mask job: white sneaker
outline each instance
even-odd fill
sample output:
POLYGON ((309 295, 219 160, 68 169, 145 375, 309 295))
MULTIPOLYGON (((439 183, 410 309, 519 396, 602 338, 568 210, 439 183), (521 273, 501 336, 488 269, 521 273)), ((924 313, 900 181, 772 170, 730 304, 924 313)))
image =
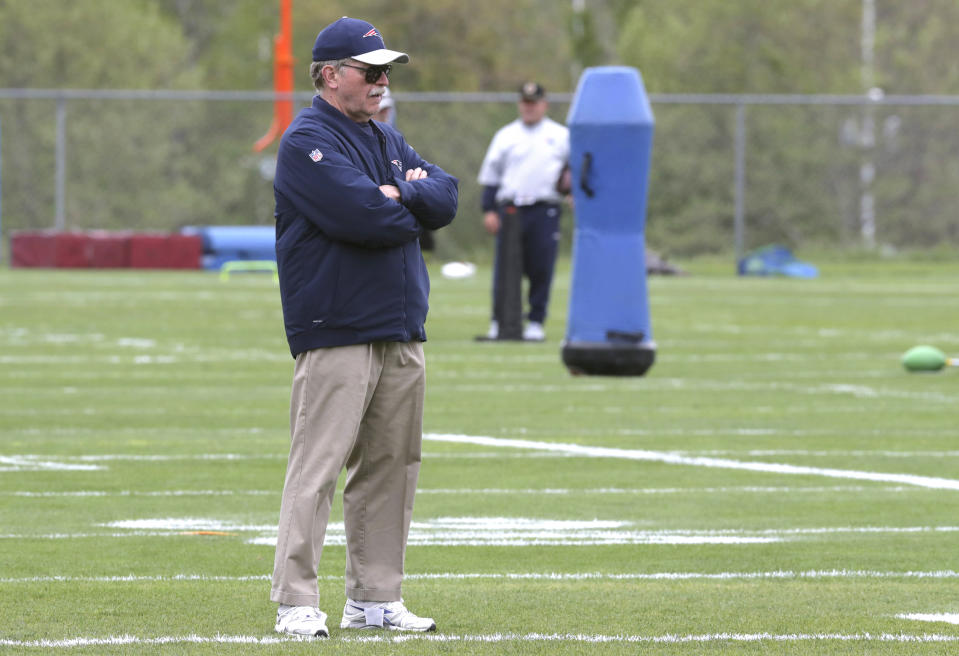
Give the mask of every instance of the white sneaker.
POLYGON ((309 606, 294 606, 280 605, 274 630, 278 633, 284 633, 296 636, 329 637, 329 633, 326 623, 327 615, 317 608, 309 606))
POLYGON ((339 628, 356 628, 360 629, 373 628, 381 628, 389 630, 398 630, 428 632, 436 630, 436 622, 431 618, 421 618, 408 611, 402 601, 382 602, 359 602, 351 599, 347 599, 339 628))
POLYGON ((543 325, 540 323, 531 321, 526 326, 523 333, 523 339, 529 341, 544 341, 546 337, 543 325))
POLYGON ((495 319, 490 322, 490 326, 486 334, 486 338, 490 340, 498 339, 498 323, 495 319))

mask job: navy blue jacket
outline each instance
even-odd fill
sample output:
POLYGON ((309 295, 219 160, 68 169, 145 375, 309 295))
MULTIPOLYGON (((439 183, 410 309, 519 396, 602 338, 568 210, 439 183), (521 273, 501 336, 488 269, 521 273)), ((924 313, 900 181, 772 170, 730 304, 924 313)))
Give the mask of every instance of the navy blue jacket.
POLYGON ((451 223, 457 208, 458 180, 420 157, 395 128, 371 120, 369 126, 357 124, 317 95, 311 106, 302 110, 284 133, 279 149, 275 179, 276 248, 284 322, 292 356, 311 349, 384 341, 426 341, 425 324, 428 307, 429 280, 418 239, 424 228, 437 229, 451 223), (401 203, 386 197, 378 188, 387 183, 400 189, 401 203), (428 173, 427 179, 405 182, 405 171, 419 167, 428 173))

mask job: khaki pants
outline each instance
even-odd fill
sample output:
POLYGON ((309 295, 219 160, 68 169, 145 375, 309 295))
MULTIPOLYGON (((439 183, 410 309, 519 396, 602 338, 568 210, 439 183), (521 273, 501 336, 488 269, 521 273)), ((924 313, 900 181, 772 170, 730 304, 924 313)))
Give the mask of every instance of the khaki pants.
POLYGON ((355 600, 388 601, 400 600, 405 553, 421 457, 423 401, 425 390, 425 360, 421 342, 386 342, 310 350, 297 356, 294 372, 291 401, 291 446, 282 499, 271 595, 273 601, 290 605, 319 606, 317 574, 337 479, 344 466, 347 470, 343 499, 347 546, 345 584, 347 596, 355 600))

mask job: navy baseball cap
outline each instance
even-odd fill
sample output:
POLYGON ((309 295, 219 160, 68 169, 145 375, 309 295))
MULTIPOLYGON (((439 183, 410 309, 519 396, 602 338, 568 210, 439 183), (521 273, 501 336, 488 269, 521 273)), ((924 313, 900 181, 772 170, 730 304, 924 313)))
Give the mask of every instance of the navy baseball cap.
POLYGON ((522 84, 519 90, 521 100, 526 101, 537 101, 543 99, 546 94, 545 89, 538 83, 530 81, 522 84))
POLYGON ((390 63, 409 63, 408 54, 387 49, 381 36, 373 25, 365 21, 344 16, 323 29, 317 37, 312 52, 313 61, 330 61, 350 58, 372 65, 382 65, 390 63))

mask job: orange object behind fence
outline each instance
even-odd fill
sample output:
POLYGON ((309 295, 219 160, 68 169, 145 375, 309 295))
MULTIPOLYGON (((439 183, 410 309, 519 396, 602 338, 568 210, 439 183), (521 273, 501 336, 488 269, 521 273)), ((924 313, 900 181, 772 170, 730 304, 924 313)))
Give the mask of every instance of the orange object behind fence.
POLYGON ((260 152, 281 136, 292 121, 293 115, 293 71, 294 59, 292 53, 292 0, 281 0, 281 29, 274 39, 274 63, 273 67, 275 100, 273 121, 267 133, 254 143, 253 147, 255 152, 260 152))

